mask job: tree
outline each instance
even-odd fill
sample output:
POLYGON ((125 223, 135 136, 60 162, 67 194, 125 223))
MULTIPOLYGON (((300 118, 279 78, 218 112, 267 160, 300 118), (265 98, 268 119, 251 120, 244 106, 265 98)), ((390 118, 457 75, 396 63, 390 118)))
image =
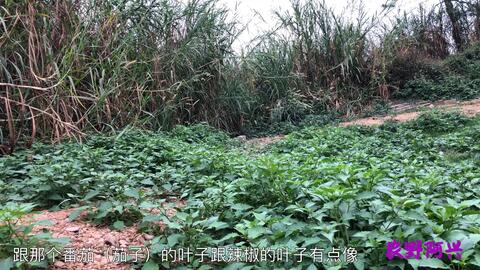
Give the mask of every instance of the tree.
POLYGON ((447 14, 451 22, 452 26, 452 37, 455 43, 457 50, 459 51, 463 50, 464 46, 464 41, 462 37, 462 28, 461 28, 459 15, 457 10, 456 10, 452 0, 444 0, 444 2, 447 14))

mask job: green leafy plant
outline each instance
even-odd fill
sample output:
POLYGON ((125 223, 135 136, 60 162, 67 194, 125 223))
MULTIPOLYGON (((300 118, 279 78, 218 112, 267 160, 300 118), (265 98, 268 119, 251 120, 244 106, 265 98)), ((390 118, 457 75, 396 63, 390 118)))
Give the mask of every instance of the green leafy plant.
POLYGON ((27 262, 13 260, 15 248, 28 250, 31 248, 43 248, 47 251, 54 247, 59 249, 70 241, 66 238, 53 238, 51 234, 46 230, 37 234, 33 234, 32 230, 35 225, 40 225, 47 226, 52 224, 47 220, 31 223, 26 219, 26 215, 31 214, 35 205, 30 203, 21 204, 9 202, 0 207, 0 267, 5 270, 14 269, 21 269, 44 268, 48 268, 48 259, 47 255, 43 261, 27 262))
POLYGON ((422 130, 428 132, 447 132, 452 131, 456 129, 464 127, 473 121, 470 118, 458 112, 453 112, 439 111, 433 110, 420 114, 418 118, 409 122, 407 126, 413 127, 416 129, 422 130))
POLYGON ((231 141, 221 133, 201 126, 181 127, 175 132, 154 133, 132 129, 111 135, 92 136, 82 143, 69 142, 54 146, 36 145, 31 149, 0 158, 3 180, 0 199, 6 202, 19 201, 35 203, 42 207, 77 207, 71 218, 78 218, 82 211, 87 211, 85 222, 92 222, 118 230, 136 224, 140 230, 154 236, 147 243, 151 251, 152 261, 145 265, 145 269, 234 268, 249 267, 267 269, 398 269, 425 269, 429 267, 471 270, 478 268, 480 208, 478 146, 480 123, 479 118, 470 119, 458 113, 432 111, 414 121, 400 124, 391 122, 379 127, 362 127, 311 126, 298 129, 282 140, 258 151, 245 151, 245 145, 227 145, 231 141), (250 248, 288 248, 290 254, 297 252, 297 248, 311 248, 354 247, 358 252, 357 262, 333 264, 316 262, 308 255, 301 264, 294 261, 270 263, 265 262, 232 264, 219 262, 201 263, 196 256, 190 261, 164 262, 161 257, 163 248, 196 250, 203 247, 250 248), (450 242, 462 240, 462 258, 450 260, 446 256, 441 260, 402 260, 388 261, 385 256, 386 243, 394 239, 401 242, 413 240, 450 242), (64 200, 54 200, 35 188, 39 185, 58 184, 52 180, 61 179, 63 185, 79 186, 76 190, 53 189, 64 200), (56 178, 52 178, 49 167, 53 159, 71 168, 56 171, 56 178))

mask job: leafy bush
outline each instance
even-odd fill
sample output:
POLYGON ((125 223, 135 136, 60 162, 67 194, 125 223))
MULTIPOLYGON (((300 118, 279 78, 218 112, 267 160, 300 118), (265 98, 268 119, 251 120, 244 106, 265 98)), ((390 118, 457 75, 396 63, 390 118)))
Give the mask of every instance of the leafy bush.
POLYGON ((480 44, 472 46, 463 52, 459 54, 454 55, 450 57, 446 60, 446 65, 450 70, 456 74, 460 74, 464 76, 468 79, 475 80, 480 79, 480 44))
POLYGON ((437 80, 432 80, 421 77, 407 82, 404 89, 396 97, 404 97, 417 98, 425 100, 455 99, 463 100, 472 99, 480 95, 480 79, 470 80, 463 77, 453 75, 437 80))
POLYGON ((473 121, 470 118, 458 112, 454 112, 438 111, 433 110, 420 114, 418 118, 407 123, 406 125, 412 128, 428 132, 450 132, 459 129, 463 128, 467 125, 473 121))
POLYGON ((449 57, 439 67, 439 71, 433 72, 424 70, 410 80, 406 82, 403 88, 396 92, 396 97, 405 98, 415 98, 427 100, 452 99, 466 100, 475 98, 480 96, 480 45, 476 45, 463 52, 449 57))
POLYGON ((258 123, 252 127, 247 127, 244 132, 250 137, 260 137, 276 135, 281 134, 289 134, 296 131, 300 130, 306 127, 313 126, 319 127, 336 122, 339 119, 337 115, 332 113, 327 113, 325 114, 313 115, 309 114, 299 121, 294 122, 288 121, 269 123, 261 123, 263 124, 258 123))
POLYGON ((405 91, 409 91, 404 89, 408 83, 418 77, 418 74, 422 74, 426 78, 433 80, 438 80, 444 77, 447 71, 443 64, 436 60, 431 60, 428 58, 417 55, 400 55, 395 57, 389 68, 388 81, 391 85, 399 88, 399 93, 405 95, 409 96, 409 93, 404 93, 405 91))
POLYGON ((176 139, 190 143, 200 144, 215 145, 230 145, 235 142, 228 134, 220 130, 214 128, 206 124, 198 124, 190 126, 184 126, 180 125, 176 127, 167 134, 176 139))

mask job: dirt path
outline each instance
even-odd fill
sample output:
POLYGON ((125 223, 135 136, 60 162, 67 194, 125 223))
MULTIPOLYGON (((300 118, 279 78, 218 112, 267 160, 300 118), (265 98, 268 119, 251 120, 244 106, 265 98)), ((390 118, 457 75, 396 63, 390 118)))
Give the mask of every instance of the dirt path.
MULTIPOLYGON (((350 121, 340 123, 340 126, 361 125, 378 125, 383 124, 386 120, 391 120, 399 122, 404 122, 415 119, 422 111, 434 109, 451 110, 458 110, 468 116, 474 116, 480 113, 480 99, 476 99, 474 100, 461 102, 453 100, 447 100, 435 102, 422 101, 406 102, 393 102, 390 104, 394 112, 392 115, 381 117, 374 117, 362 118, 350 121)), ((272 143, 274 143, 283 139, 286 135, 278 135, 275 136, 256 138, 245 140, 245 144, 250 148, 256 148, 260 149, 272 143)))
POLYGON ((474 116, 480 113, 480 98, 475 100, 460 102, 451 100, 443 101, 432 103, 420 103, 416 106, 411 104, 404 104, 400 103, 392 106, 395 112, 393 115, 382 117, 373 117, 358 119, 352 121, 340 123, 341 126, 360 125, 379 125, 383 123, 388 120, 391 120, 400 122, 404 122, 415 119, 421 113, 420 109, 432 109, 453 110, 457 110, 463 113, 468 116, 474 116), (411 110, 414 111, 407 112, 411 110))
POLYGON ((252 148, 261 149, 265 146, 279 141, 285 138, 285 135, 275 135, 277 136, 263 137, 250 139, 245 141, 245 143, 248 148, 252 148))
POLYGON ((52 237, 57 238, 69 238, 70 242, 63 251, 60 248, 55 260, 48 260, 53 264, 48 268, 53 270, 76 269, 86 269, 90 270, 111 269, 129 270, 132 269, 128 263, 123 262, 122 258, 118 256, 118 260, 114 260, 114 255, 121 255, 123 250, 126 254, 133 253, 133 247, 144 247, 146 241, 152 239, 150 235, 138 233, 137 226, 127 227, 120 231, 114 231, 107 227, 99 227, 82 220, 69 221, 68 216, 76 209, 68 209, 54 212, 47 211, 43 211, 30 218, 35 221, 50 221, 52 224, 48 226, 35 226, 32 232, 35 234, 41 232, 45 229, 52 233, 52 237))
MULTIPOLYGON (((107 226, 98 226, 89 222, 85 218, 88 212, 84 211, 76 220, 69 221, 69 215, 77 209, 71 208, 53 212, 45 210, 25 217, 21 221, 22 224, 31 224, 35 222, 45 221, 48 225, 37 225, 33 227, 32 233, 37 234, 47 230, 52 233, 52 237, 57 238, 67 238, 71 241, 62 249, 58 249, 55 260, 49 260, 50 265, 49 270, 74 270, 78 269, 95 270, 133 270, 132 263, 137 262, 141 264, 147 261, 149 256, 148 244, 155 236, 140 232, 139 223, 121 230, 113 230, 107 226)), ((169 217, 175 216, 176 211, 169 202, 162 205, 162 209, 149 209, 148 212, 155 214, 163 213, 169 217)), ((185 206, 185 201, 172 201, 176 208, 185 206)), ((161 221, 156 221, 155 223, 162 231, 166 225, 161 221)))

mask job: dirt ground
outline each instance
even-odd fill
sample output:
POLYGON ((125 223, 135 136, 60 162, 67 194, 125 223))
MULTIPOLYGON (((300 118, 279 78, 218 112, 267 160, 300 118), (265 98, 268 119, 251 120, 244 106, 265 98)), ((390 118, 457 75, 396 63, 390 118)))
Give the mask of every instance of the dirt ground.
MULTIPOLYGON (((54 237, 69 237, 71 242, 69 246, 78 251, 82 249, 89 248, 93 249, 93 262, 84 263, 79 260, 75 262, 67 262, 61 257, 54 263, 50 269, 55 270, 66 270, 83 269, 92 270, 115 269, 125 270, 132 269, 129 263, 124 263, 112 262, 112 254, 106 254, 105 252, 114 248, 121 248, 128 249, 133 246, 145 247, 146 242, 154 238, 151 235, 139 233, 137 226, 127 227, 120 231, 114 231, 107 227, 96 226, 80 219, 75 221, 70 222, 67 216, 76 209, 70 209, 54 212, 44 211, 30 218, 37 221, 44 220, 50 220, 54 224, 50 226, 35 226, 33 232, 39 232, 45 228, 52 232, 54 237)), ((382 117, 370 117, 341 123, 340 126, 359 125, 378 125, 388 120, 403 122, 416 118, 422 109, 438 109, 459 110, 467 115, 472 116, 480 113, 480 99, 469 101, 468 102, 444 101, 433 103, 423 102, 416 104, 408 103, 396 103, 392 104, 394 111, 393 115, 382 117)), ((249 145, 266 145, 284 139, 284 134, 279 136, 260 138, 244 141, 249 145)))
MULTIPOLYGON (((453 100, 447 100, 435 102, 433 103, 424 101, 414 102, 392 102, 391 106, 393 110, 393 114, 388 116, 380 117, 374 117, 362 118, 351 121, 340 123, 340 126, 361 125, 379 125, 388 120, 391 120, 401 122, 405 122, 416 118, 422 111, 432 109, 458 110, 469 116, 474 116, 480 113, 480 99, 476 99, 469 101, 461 102, 453 100)), ((260 149, 269 144, 277 142, 285 138, 285 135, 278 135, 276 136, 256 138, 245 140, 245 144, 250 148, 258 148, 260 149)))
POLYGON ((417 106, 413 106, 409 104, 404 104, 400 103, 392 106, 394 110, 394 114, 388 116, 382 117, 372 117, 359 119, 347 122, 340 123, 341 126, 360 125, 379 125, 383 123, 388 120, 391 120, 400 122, 404 122, 415 119, 421 112, 421 109, 432 109, 457 110, 469 116, 474 116, 480 113, 480 99, 476 99, 471 101, 461 102, 451 100, 443 101, 432 103, 421 103, 417 106), (407 112, 411 110, 414 111, 407 112))
MULTIPOLYGON (((43 211, 31 217, 36 221, 48 220, 54 224, 47 226, 35 226, 32 233, 38 233, 45 229, 51 232, 54 238, 60 238, 65 237, 70 239, 70 244, 67 246, 68 250, 72 249, 75 253, 75 258, 71 257, 66 250, 58 254, 54 262, 50 260, 53 264, 49 269, 55 270, 72 269, 104 270, 113 269, 128 270, 132 268, 120 258, 123 253, 130 253, 129 248, 134 252, 132 247, 144 247, 147 240, 151 240, 153 236, 136 232, 139 229, 135 226, 127 227, 120 231, 114 231, 107 227, 96 226, 80 219, 73 221, 69 221, 68 216, 76 209, 68 209, 55 212, 43 211), (117 259, 113 259, 115 255, 118 255, 117 259)), ((137 260, 144 259, 143 256, 137 260)))
POLYGON ((260 149, 265 146, 279 141, 286 137, 284 136, 286 135, 276 135, 278 136, 263 137, 250 139, 245 141, 245 145, 246 144, 248 148, 256 148, 260 149))
MULTIPOLYGON (((85 211, 76 219, 72 221, 69 220, 69 215, 77 209, 72 208, 53 212, 45 210, 28 216, 21 220, 21 224, 29 224, 44 221, 51 224, 33 226, 32 234, 38 234, 45 230, 45 229, 52 233, 52 237, 57 238, 67 238, 71 241, 65 246, 64 250, 59 249, 55 260, 50 259, 50 270, 74 270, 78 269, 95 270, 112 270, 114 269, 125 270, 135 269, 131 267, 132 263, 137 262, 142 263, 147 261, 149 257, 148 242, 155 237, 149 234, 139 232, 138 224, 129 227, 125 227, 121 230, 114 230, 106 226, 96 225, 89 222, 86 219, 87 212, 85 211)), ((167 203, 163 205, 163 209, 153 209, 147 210, 153 214, 158 214, 163 211, 169 218, 175 215, 175 210, 167 203)), ((176 207, 184 207, 185 201, 172 201, 176 207)), ((165 224, 161 221, 154 222, 163 230, 165 224)), ((46 253, 51 250, 45 250, 46 253)))

